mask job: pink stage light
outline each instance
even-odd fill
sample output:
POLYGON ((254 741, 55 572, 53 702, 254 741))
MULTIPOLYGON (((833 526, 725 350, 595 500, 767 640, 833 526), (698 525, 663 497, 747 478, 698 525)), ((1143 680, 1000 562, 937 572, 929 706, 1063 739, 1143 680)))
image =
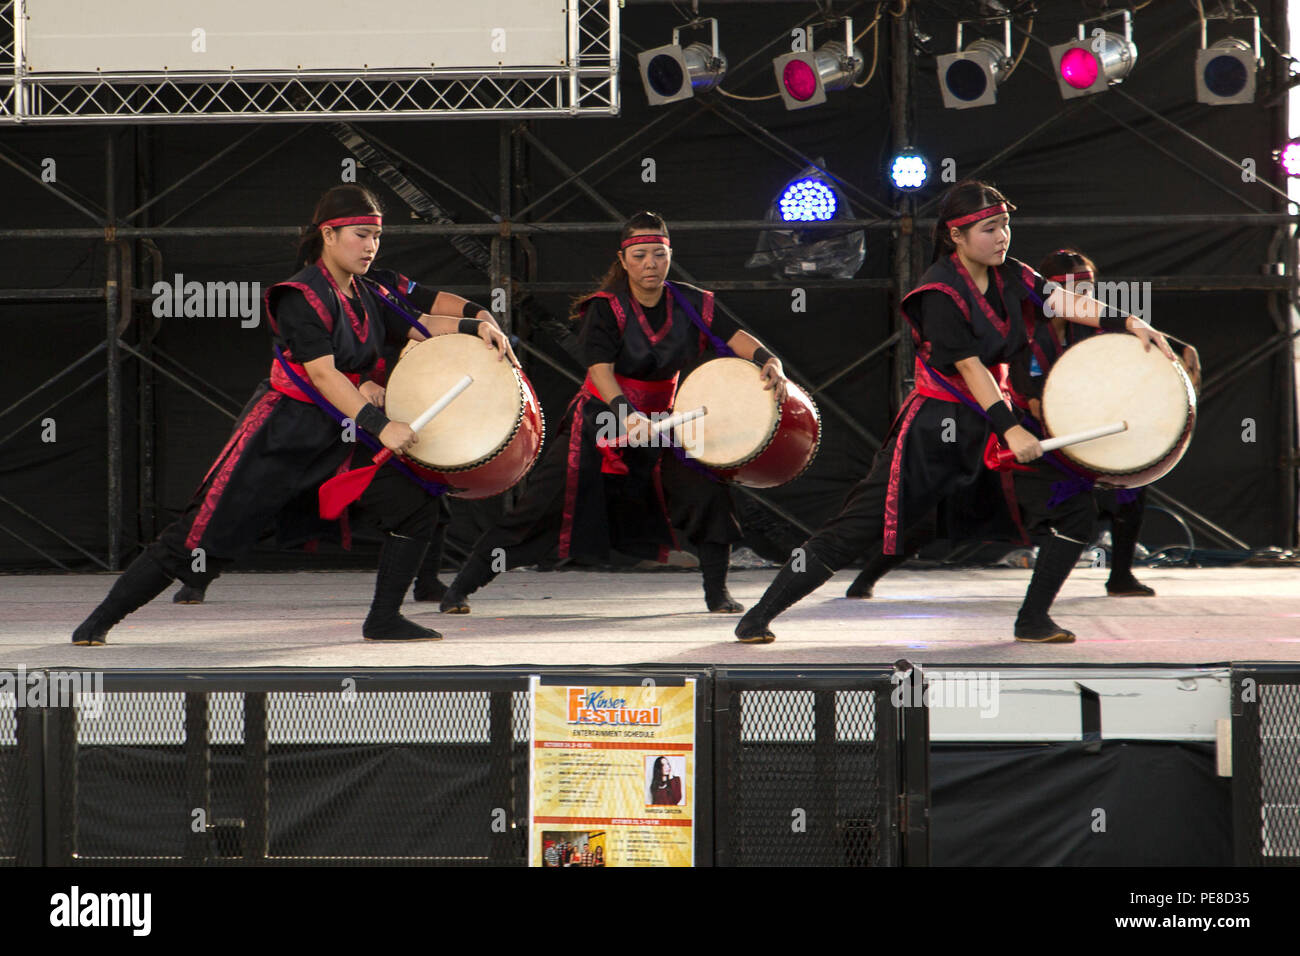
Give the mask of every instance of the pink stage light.
POLYGON ((783 83, 788 94, 797 101, 804 102, 812 98, 817 91, 817 78, 811 66, 800 60, 793 60, 785 65, 782 76, 783 83))
POLYGON ((1084 48, 1075 47, 1065 52, 1060 61, 1060 69, 1061 75, 1065 82, 1075 89, 1084 90, 1096 82, 1098 75, 1098 62, 1094 55, 1084 48))
POLYGON ((1280 159, 1283 167, 1288 176, 1300 176, 1300 141, 1291 141, 1282 150, 1280 159))

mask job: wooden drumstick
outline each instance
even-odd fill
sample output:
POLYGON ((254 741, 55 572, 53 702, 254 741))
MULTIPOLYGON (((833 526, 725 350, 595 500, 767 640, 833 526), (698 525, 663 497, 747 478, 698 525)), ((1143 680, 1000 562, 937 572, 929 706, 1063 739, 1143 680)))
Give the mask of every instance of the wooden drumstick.
MULTIPOLYGON (((1041 440, 1040 445, 1044 453, 1063 447, 1093 440, 1128 430, 1128 424, 1122 421, 1103 426, 1062 436, 1041 440)), ((1016 461, 1015 453, 1008 449, 1000 449, 998 453, 999 465, 1008 464, 1016 461)))
MULTIPOLYGON (((708 413, 707 407, 701 406, 697 408, 676 414, 651 425, 649 439, 651 443, 662 434, 685 423, 704 416, 708 413)), ((602 443, 609 447, 627 447, 630 441, 630 436, 624 435, 615 441, 602 443)))
POLYGON ((473 378, 469 375, 465 375, 457 382, 441 397, 416 418, 410 425, 413 432, 419 431, 446 408, 451 402, 473 383, 473 378))
MULTIPOLYGON (((360 467, 336 476, 323 483, 318 490, 319 512, 322 518, 333 520, 339 517, 349 504, 358 499, 370 484, 376 472, 394 454, 389 448, 383 448, 373 457, 371 465, 360 467)), ((473 383, 472 376, 465 375, 415 419, 409 426, 416 433, 449 406, 451 402, 473 383)))

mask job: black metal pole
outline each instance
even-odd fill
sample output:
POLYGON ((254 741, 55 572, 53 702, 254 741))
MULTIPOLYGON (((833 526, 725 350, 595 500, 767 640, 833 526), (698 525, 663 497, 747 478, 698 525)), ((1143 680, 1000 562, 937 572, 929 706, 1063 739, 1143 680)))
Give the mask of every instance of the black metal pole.
POLYGON ((105 292, 107 367, 106 390, 107 446, 106 456, 107 466, 106 486, 108 531, 107 550, 107 563, 110 570, 120 570, 122 517, 122 451, 121 374, 118 335, 121 302, 120 289, 120 251, 113 233, 115 226, 115 155, 112 134, 107 137, 105 149, 106 206, 109 225, 106 230, 106 261, 105 292))

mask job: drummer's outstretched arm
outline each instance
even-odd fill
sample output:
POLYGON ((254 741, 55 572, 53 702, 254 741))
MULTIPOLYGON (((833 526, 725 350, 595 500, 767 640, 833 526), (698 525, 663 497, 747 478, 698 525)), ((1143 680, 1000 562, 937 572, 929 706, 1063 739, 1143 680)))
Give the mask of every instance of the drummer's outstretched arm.
POLYGON ((1069 291, 1062 287, 1057 287, 1043 305, 1047 315, 1059 315, 1075 323, 1110 331, 1123 331, 1130 332, 1139 338, 1147 349, 1153 343, 1170 359, 1176 358, 1165 337, 1137 316, 1103 315, 1106 306, 1096 298, 1069 291))
POLYGON ((738 357, 754 362, 762 369, 762 374, 766 389, 776 388, 778 401, 785 401, 785 379, 782 362, 763 346, 761 342, 747 332, 737 331, 726 344, 738 357))
POLYGON ((408 424, 390 421, 382 411, 369 402, 344 374, 335 367, 333 354, 304 362, 304 367, 313 386, 340 412, 380 440, 385 446, 395 451, 402 451, 412 443, 414 436, 408 424))
POLYGON ((490 310, 483 306, 457 295, 444 291, 439 291, 429 311, 431 316, 450 316, 460 318, 472 318, 490 322, 494 325, 499 325, 490 310))

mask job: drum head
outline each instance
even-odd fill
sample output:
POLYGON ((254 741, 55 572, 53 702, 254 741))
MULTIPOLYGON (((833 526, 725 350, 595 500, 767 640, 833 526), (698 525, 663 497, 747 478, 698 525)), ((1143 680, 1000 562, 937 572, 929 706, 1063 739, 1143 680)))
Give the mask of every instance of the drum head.
POLYGON ((673 410, 680 412, 704 406, 709 413, 676 430, 682 445, 688 455, 707 466, 717 468, 735 467, 753 459, 767 446, 776 432, 779 414, 774 391, 764 390, 760 371, 752 362, 734 357, 725 357, 706 362, 688 376, 677 392, 673 410))
POLYGON ((477 337, 461 334, 445 334, 406 347, 392 372, 386 392, 386 415, 394 420, 410 423, 468 373, 474 382, 418 434, 418 442, 406 455, 430 467, 443 470, 473 467, 491 458, 506 445, 518 428, 523 406, 523 391, 513 366, 477 337))
POLYGON ((1044 423, 1055 437, 1121 421, 1128 423, 1127 431, 1060 449, 1071 459, 1089 469, 1118 475, 1140 471, 1164 459, 1183 438, 1196 399, 1190 381, 1178 363, 1165 357, 1154 345, 1148 352, 1134 335, 1102 333, 1069 348, 1054 365, 1045 383, 1042 400, 1044 423))

